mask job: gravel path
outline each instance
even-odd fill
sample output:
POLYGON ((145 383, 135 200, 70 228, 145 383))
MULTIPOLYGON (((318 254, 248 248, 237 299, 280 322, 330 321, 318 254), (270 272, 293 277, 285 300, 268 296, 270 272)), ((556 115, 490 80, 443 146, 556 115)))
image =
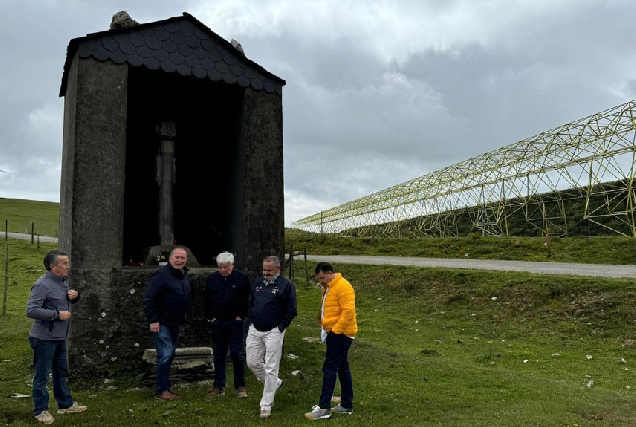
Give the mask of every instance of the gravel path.
POLYGON ((342 255, 330 256, 307 255, 307 259, 316 262, 325 261, 333 263, 346 263, 380 265, 398 265, 441 268, 454 268, 519 272, 526 272, 538 274, 567 275, 618 278, 636 278, 636 265, 612 265, 545 262, 533 262, 498 260, 453 259, 381 256, 346 256, 342 255))
MULTIPOLYGON (((7 233, 9 238, 25 240, 31 240, 31 235, 29 234, 15 233, 8 232, 10 233, 7 233)), ((39 236, 40 242, 46 242, 55 243, 59 240, 58 239, 54 237, 44 236, 39 236)), ((0 234, 0 238, 4 239, 5 233, 6 232, 1 232, 0 234)), ((35 240, 37 240, 37 236, 36 235, 35 240)))

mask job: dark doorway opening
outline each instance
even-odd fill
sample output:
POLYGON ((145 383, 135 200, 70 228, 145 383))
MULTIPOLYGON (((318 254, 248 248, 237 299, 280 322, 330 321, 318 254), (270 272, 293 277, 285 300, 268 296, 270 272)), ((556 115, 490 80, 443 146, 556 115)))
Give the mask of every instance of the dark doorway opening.
POLYGON ((175 244, 187 246, 201 265, 213 265, 215 256, 224 249, 238 254, 243 251, 241 236, 243 229, 243 177, 244 149, 241 136, 242 112, 244 89, 236 85, 150 70, 140 67, 130 67, 128 87, 127 153, 125 193, 124 238, 124 264, 141 261, 145 248, 159 244, 159 185, 157 179, 157 157, 160 151, 158 126, 163 121, 176 123, 175 154, 175 178, 173 211, 175 244))

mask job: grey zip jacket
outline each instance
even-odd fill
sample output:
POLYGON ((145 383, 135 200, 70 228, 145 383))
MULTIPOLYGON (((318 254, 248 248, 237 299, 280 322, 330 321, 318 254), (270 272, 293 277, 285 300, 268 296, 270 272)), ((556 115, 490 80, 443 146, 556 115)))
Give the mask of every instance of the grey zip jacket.
POLYGON ((66 278, 58 276, 48 271, 38 279, 31 288, 31 292, 27 303, 26 316, 34 320, 29 336, 43 340, 65 340, 67 336, 69 327, 69 320, 63 320, 59 319, 59 311, 71 311, 71 305, 79 300, 79 297, 72 301, 68 297, 69 288, 66 282, 66 278))

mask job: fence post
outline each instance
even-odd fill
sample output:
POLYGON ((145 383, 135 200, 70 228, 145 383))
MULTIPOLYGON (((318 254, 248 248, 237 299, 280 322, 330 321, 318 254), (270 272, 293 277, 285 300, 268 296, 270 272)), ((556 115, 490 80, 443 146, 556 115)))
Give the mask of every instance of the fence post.
POLYGON ((292 280, 293 278, 293 259, 294 255, 293 244, 290 245, 289 265, 289 279, 292 280))
POLYGON ((32 220, 31 225, 31 243, 33 246, 34 242, 34 223, 32 220))
POLYGON ((9 264, 9 257, 8 234, 8 220, 5 220, 5 244, 6 248, 5 253, 5 266, 4 287, 3 300, 2 315, 5 316, 7 311, 8 285, 9 279, 9 270, 8 272, 9 264))

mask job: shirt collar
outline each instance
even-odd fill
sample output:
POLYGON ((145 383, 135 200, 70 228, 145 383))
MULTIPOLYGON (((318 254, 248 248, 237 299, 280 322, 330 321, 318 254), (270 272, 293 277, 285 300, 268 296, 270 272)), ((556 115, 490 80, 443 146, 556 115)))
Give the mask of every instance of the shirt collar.
POLYGON ((266 285, 274 283, 276 280, 280 275, 280 273, 279 273, 270 281, 268 281, 267 278, 263 277, 263 281, 266 285))

